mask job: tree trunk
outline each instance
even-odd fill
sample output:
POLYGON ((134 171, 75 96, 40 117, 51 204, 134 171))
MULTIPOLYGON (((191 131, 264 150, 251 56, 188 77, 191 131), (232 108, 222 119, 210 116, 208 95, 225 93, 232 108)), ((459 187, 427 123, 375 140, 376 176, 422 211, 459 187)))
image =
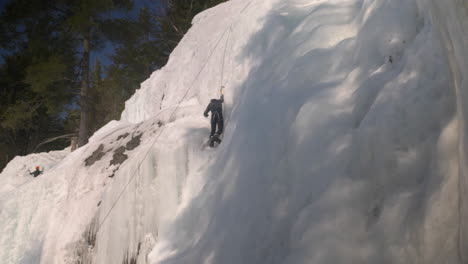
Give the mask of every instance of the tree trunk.
POLYGON ((80 123, 78 139, 78 148, 84 145, 88 142, 89 126, 89 99, 88 95, 89 85, 89 69, 90 59, 89 34, 89 30, 88 33, 84 34, 83 39, 83 51, 82 78, 80 96, 80 106, 81 110, 80 117, 80 123))

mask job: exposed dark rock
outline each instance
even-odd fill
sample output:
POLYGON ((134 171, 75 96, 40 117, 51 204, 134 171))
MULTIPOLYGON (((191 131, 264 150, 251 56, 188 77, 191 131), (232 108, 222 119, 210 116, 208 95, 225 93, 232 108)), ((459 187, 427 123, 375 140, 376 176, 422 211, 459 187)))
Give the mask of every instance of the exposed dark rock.
POLYGON ((161 99, 160 106, 160 111, 162 108, 162 103, 165 97, 165 94, 163 94, 161 99))
POLYGON ((112 172, 112 173, 109 177, 109 178, 113 178, 115 175, 116 171, 118 171, 119 167, 115 168, 112 172))
POLYGON ((125 147, 126 147, 126 150, 132 150, 139 146, 141 142, 141 140, 142 134, 140 134, 134 137, 132 137, 132 139, 127 143, 125 147))
POLYGON ((114 151, 113 158, 110 163, 110 165, 115 165, 119 166, 115 168, 112 173, 109 177, 112 178, 114 177, 121 164, 128 159, 128 155, 124 154, 128 150, 132 150, 136 148, 141 144, 141 140, 142 134, 138 134, 137 136, 132 136, 132 139, 128 141, 126 145, 125 146, 121 146, 114 151))
POLYGON ((121 139, 123 139, 129 136, 131 134, 128 133, 124 133, 126 134, 123 134, 119 136, 118 135, 117 141, 121 139))
POLYGON ((76 264, 93 264, 93 255, 97 240, 97 222, 94 218, 90 224, 82 235, 82 237, 77 243, 72 246, 75 252, 75 256, 73 262, 76 264))
POLYGON ((140 253, 141 247, 141 242, 139 242, 137 248, 137 257, 140 253))
POLYGON ((118 165, 122 164, 126 159, 127 161, 128 156, 125 154, 124 153, 126 150, 127 149, 123 146, 121 146, 114 151, 113 158, 110 163, 110 165, 118 165))
POLYGON ((129 256, 127 252, 122 262, 122 264, 137 264, 137 256, 129 256))
POLYGON ((88 228, 86 232, 86 239, 87 245, 91 247, 92 248, 94 248, 96 244, 97 234, 97 226, 95 221, 92 221, 92 222, 88 228))
POLYGON ((104 145, 102 144, 85 160, 85 164, 87 167, 91 166, 97 161, 101 160, 101 158, 105 155, 104 150, 104 145))

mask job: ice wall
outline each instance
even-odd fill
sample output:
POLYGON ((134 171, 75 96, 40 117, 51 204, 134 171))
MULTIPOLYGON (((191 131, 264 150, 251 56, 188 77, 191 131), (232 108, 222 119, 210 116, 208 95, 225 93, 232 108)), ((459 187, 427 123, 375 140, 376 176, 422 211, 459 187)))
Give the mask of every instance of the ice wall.
POLYGON ((440 32, 441 40, 446 52, 445 54, 449 62, 450 69, 457 95, 457 119, 459 123, 459 144, 458 148, 459 156, 459 165, 458 196, 458 239, 457 244, 460 264, 468 261, 468 253, 466 249, 468 246, 468 227, 467 223, 468 215, 468 194, 467 190, 468 186, 468 158, 467 154, 468 146, 468 132, 467 128, 468 108, 467 104, 468 100, 468 63, 466 59, 468 55, 468 2, 462 0, 442 1, 428 0, 426 3, 431 13, 431 20, 437 27, 440 32))
POLYGON ((97 132, 86 146, 68 155, 42 154, 15 159, 0 176, 0 259, 9 263, 132 263, 221 263, 226 264, 253 263, 323 263, 421 263, 466 263, 467 226, 466 183, 466 99, 466 5, 463 1, 407 0, 231 0, 197 16, 191 29, 171 55, 167 65, 152 75, 126 104, 121 121, 112 122, 97 132), (218 96, 219 85, 226 85, 226 129, 222 144, 214 150, 207 148, 208 122, 201 114, 211 98, 218 96), (25 186, 27 165, 38 161, 49 165, 45 174, 25 186))
POLYGON ((206 187, 175 216, 175 221, 160 233, 159 241, 150 256, 153 263, 439 263, 463 263, 459 255, 459 211, 458 194, 460 165, 457 94, 440 33, 428 4, 414 1, 297 1, 277 1, 268 14, 260 30, 249 41, 239 58, 247 58, 256 63, 232 100, 231 124, 235 127, 227 130, 225 139, 205 177, 206 187))

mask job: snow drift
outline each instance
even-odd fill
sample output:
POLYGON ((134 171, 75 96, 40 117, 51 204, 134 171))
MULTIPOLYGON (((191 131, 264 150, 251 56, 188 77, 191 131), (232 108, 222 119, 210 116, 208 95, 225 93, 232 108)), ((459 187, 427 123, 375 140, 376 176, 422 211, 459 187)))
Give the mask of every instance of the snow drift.
POLYGON ((0 174, 0 259, 10 263, 223 263, 465 263, 468 231, 465 223, 468 215, 466 138, 467 64, 467 6, 463 1, 407 0, 337 0, 321 1, 299 0, 232 0, 197 15, 191 29, 172 54, 167 65, 152 75, 126 104, 121 121, 113 121, 97 132, 87 145, 72 153, 66 151, 18 157, 0 174), (220 85, 226 86, 225 120, 226 128, 222 144, 216 150, 205 147, 210 124, 201 114, 210 99, 217 96, 220 85), (35 179, 24 176, 36 164, 47 167, 45 174, 35 179))

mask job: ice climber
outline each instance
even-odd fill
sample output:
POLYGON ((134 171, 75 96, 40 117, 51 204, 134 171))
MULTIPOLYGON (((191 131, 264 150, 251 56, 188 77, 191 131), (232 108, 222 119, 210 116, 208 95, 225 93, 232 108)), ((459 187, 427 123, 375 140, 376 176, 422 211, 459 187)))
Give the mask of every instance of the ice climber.
POLYGON ((208 113, 211 112, 211 124, 210 143, 210 147, 214 147, 214 143, 217 142, 218 144, 222 142, 221 141, 219 137, 222 133, 224 124, 222 111, 222 105, 224 101, 224 96, 222 93, 222 89, 221 91, 221 95, 220 99, 211 99, 211 100, 204 113, 204 117, 208 117, 208 113))
POLYGON ((30 175, 33 175, 33 177, 36 177, 43 173, 43 171, 40 171, 40 167, 38 165, 37 167, 36 165, 35 170, 36 171, 30 172, 29 171, 30 175))

